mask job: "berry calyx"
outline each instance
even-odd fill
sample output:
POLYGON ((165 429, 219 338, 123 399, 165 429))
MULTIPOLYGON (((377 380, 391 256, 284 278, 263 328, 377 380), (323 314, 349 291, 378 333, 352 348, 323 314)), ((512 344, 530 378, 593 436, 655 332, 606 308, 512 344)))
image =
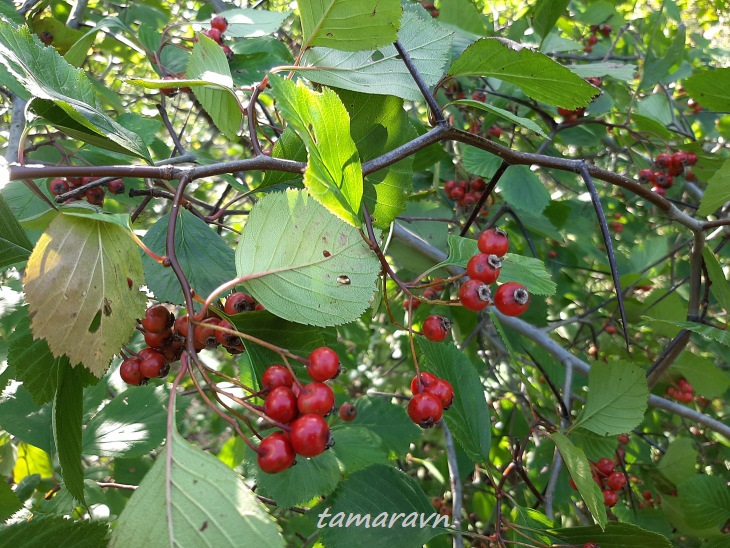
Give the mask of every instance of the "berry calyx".
POLYGON ((270 390, 280 386, 283 386, 291 388, 293 384, 293 377, 287 368, 281 365, 270 365, 264 372, 261 379, 263 389, 270 390))
POLYGON ((115 179, 107 183, 107 188, 110 193, 116 195, 123 194, 125 191, 125 182, 121 179, 115 179))
POLYGON ((219 343, 216 335, 217 330, 210 326, 215 326, 219 325, 220 321, 218 318, 206 318, 203 322, 196 326, 193 333, 193 336, 196 348, 205 349, 203 348, 211 349, 216 348, 219 343))
POLYGON ((517 282, 507 282, 498 288, 494 296, 494 301, 495 305, 500 312, 508 316, 518 316, 524 313, 528 309, 530 302, 530 297, 526 288, 517 282))
POLYGON ((420 372, 420 385, 419 382, 419 376, 417 375, 414 376, 410 384, 410 388, 413 395, 421 393, 426 388, 438 379, 438 377, 430 373, 426 372, 420 372))
MULTIPOLYGON (((216 329, 216 337, 219 343, 224 346, 233 348, 242 346, 242 342, 240 337, 235 335, 230 334, 216 329)), ((218 325, 223 328, 228 329, 235 330, 235 327, 231 323, 226 320, 222 320, 218 325)))
POLYGON ((295 455, 289 435, 283 432, 275 432, 262 440, 257 450, 257 463, 259 467, 263 472, 271 474, 278 473, 287 469, 293 465, 295 460, 295 455))
POLYGON ((327 347, 319 347, 311 352, 308 359, 307 371, 309 376, 315 381, 323 382, 334 378, 340 373, 340 364, 338 355, 335 351, 327 347))
POLYGON ((498 257, 503 257, 507 252, 509 248, 509 243, 508 234, 502 230, 497 228, 493 228, 484 231, 478 238, 477 244, 480 251, 488 255, 494 254, 498 257))
POLYGON ((166 361, 164 356, 159 352, 155 350, 146 354, 139 364, 139 370, 142 376, 146 378, 159 378, 166 365, 166 361))
POLYGON ((85 195, 88 202, 94 205, 103 206, 105 192, 103 188, 99 186, 87 189, 85 195))
POLYGON ((616 505, 618 501, 618 495, 613 491, 609 489, 605 489, 607 490, 603 490, 603 499, 605 507, 612 507, 616 505))
POLYGON ((423 335, 429 340, 435 342, 441 342, 446 338, 451 328, 451 323, 449 319, 438 315, 429 315, 423 323, 422 329, 423 335))
POLYGON ((672 158, 669 154, 661 153, 655 158, 654 163, 656 167, 663 170, 667 168, 671 163, 672 158))
POLYGON ((476 311, 482 310, 490 304, 492 300, 492 295, 487 284, 478 280, 470 280, 461 285, 459 292, 459 299, 462 305, 468 309, 476 311))
POLYGON ((409 416, 413 422, 424 428, 428 428, 433 427, 435 423, 441 419, 443 412, 443 408, 439 398, 429 393, 426 392, 414 395, 409 402, 407 410, 409 416))
POLYGON ((291 444, 294 451, 298 454, 307 457, 313 457, 319 455, 331 445, 329 427, 325 419, 319 415, 311 414, 305 414, 296 419, 291 426, 291 444))
POLYGON ((622 473, 618 472, 613 472, 607 477, 606 484, 608 488, 614 491, 619 491, 627 484, 626 477, 622 473))
POLYGON ((501 272, 502 262, 500 258, 494 254, 489 254, 481 253, 471 257, 467 264, 467 273, 470 278, 481 281, 487 284, 494 283, 498 278, 501 272))
MULTIPOLYGON (((153 333, 164 333, 170 330, 175 322, 175 317, 164 305, 156 305, 146 310, 145 317, 141 323, 145 331, 153 333)), ((186 332, 184 336, 188 335, 186 330, 186 332)))
POLYGON ((66 180, 61 178, 57 178, 52 180, 49 184, 49 189, 52 195, 57 196, 65 193, 70 190, 70 186, 66 180))
POLYGON ((453 387, 450 382, 439 378, 425 388, 425 393, 433 395, 439 399, 444 410, 448 410, 453 402, 454 394, 453 387))
POLYGON ((344 421, 349 422, 355 419, 358 411, 356 406, 353 404, 348 402, 340 406, 338 413, 340 418, 344 421))
POLYGON ((655 183, 655 175, 652 169, 643 169, 639 171, 638 176, 639 182, 643 184, 651 184, 655 183))
POLYGON ((331 388, 327 385, 316 381, 303 386, 300 393, 298 394, 296 403, 299 411, 302 415, 311 414, 322 416, 330 414, 334 406, 334 394, 331 388))
POLYGON ((289 387, 279 386, 270 391, 265 400, 264 405, 264 411, 267 416, 275 421, 286 424, 295 419, 297 415, 297 399, 292 391, 289 387))
POLYGON ((224 311, 226 315, 234 315, 240 313, 254 310, 256 306, 255 300, 248 294, 241 292, 233 292, 226 300, 224 307, 224 311))
POLYGON ((211 28, 218 29, 221 33, 225 32, 228 28, 228 23, 227 19, 219 15, 216 15, 211 18, 211 28))
POLYGON ((123 361, 120 367, 120 375, 123 381, 127 384, 137 386, 142 384, 144 378, 140 370, 140 364, 142 360, 136 356, 132 356, 123 361))
POLYGON ((483 102, 486 100, 486 95, 483 91, 479 90, 476 90, 472 95, 472 99, 476 101, 483 102))

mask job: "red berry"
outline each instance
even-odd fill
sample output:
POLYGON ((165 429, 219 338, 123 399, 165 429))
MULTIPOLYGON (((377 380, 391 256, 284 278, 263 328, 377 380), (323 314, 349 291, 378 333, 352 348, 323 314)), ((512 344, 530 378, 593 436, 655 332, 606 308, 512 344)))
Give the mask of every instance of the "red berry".
POLYGON ((220 30, 216 28, 211 28, 205 31, 203 33, 216 42, 220 44, 221 43, 223 38, 221 30, 220 30))
POLYGON ((479 90, 476 90, 472 95, 472 99, 476 101, 484 102, 486 99, 486 95, 483 91, 479 90))
POLYGON ((447 336, 450 330, 451 326, 450 320, 444 317, 436 315, 430 315, 425 320, 422 327, 422 332, 427 339, 434 342, 439 342, 444 340, 447 336))
POLYGON ((140 373, 146 378, 159 378, 165 366, 166 362, 165 358, 159 351, 154 350, 151 352, 147 353, 141 361, 139 368, 140 373))
POLYGON ((591 46, 596 44, 598 41, 597 35, 593 34, 589 36, 588 35, 587 41, 586 39, 587 44, 591 45, 591 46))
POLYGON ((595 467, 603 476, 607 476, 614 472, 614 464, 612 460, 608 458, 600 458, 596 463, 595 467))
POLYGON ((453 402, 454 392, 450 382, 439 378, 425 388, 425 393, 431 394, 437 397, 440 401, 444 410, 448 410, 453 402))
POLYGON ((695 182, 697 181, 697 177, 695 173, 691 170, 687 170, 684 176, 686 181, 691 182, 695 182))
POLYGON ((435 396, 429 393, 421 393, 415 395, 409 402, 407 411, 409 416, 413 422, 424 428, 430 428, 441 419, 443 411, 443 407, 440 400, 435 396))
POLYGON ((65 193, 69 191, 70 187, 68 183, 65 179, 57 178, 52 180, 49 184, 49 189, 52 195, 57 196, 65 193))
POLYGON ((204 320, 200 324, 195 326, 193 336, 196 347, 201 349, 205 348, 210 349, 216 348, 219 343, 216 335, 217 331, 211 326, 215 325, 215 326, 219 325, 220 321, 218 318, 211 317, 204 320))
POLYGON ((482 310, 490 304, 492 299, 491 292, 487 284, 478 280, 470 280, 461 285, 459 292, 459 299, 462 305, 468 309, 476 311, 482 310))
POLYGON ((614 491, 619 491, 623 488, 626 483, 626 478, 622 473, 618 472, 612 472, 608 477, 606 481, 607 486, 614 491))
POLYGON ((307 371, 310 377, 315 381, 323 382, 334 378, 340 373, 340 362, 337 353, 333 350, 327 347, 319 347, 311 352, 308 359, 307 371))
POLYGON ((226 300, 224 307, 224 311, 226 315, 233 315, 244 312, 254 310, 256 305, 255 300, 248 294, 241 292, 233 292, 226 300))
POLYGON ((589 77, 585 80, 589 83, 597 87, 602 87, 602 81, 600 77, 589 77))
POLYGON ((466 192, 462 200, 459 200, 459 205, 463 206, 468 208, 474 206, 477 202, 479 198, 476 194, 470 192, 466 192))
POLYGON ((332 412, 334 405, 334 394, 331 388, 327 385, 316 381, 303 386, 300 393, 297 396, 297 408, 302 415, 311 414, 326 416, 332 412))
POLYGON ((604 323, 604 329, 606 333, 612 335, 617 333, 617 329, 616 326, 610 323, 606 323, 605 325, 604 323))
POLYGON ((471 257, 467 264, 467 275, 472 279, 478 280, 488 284, 494 283, 498 278, 501 271, 502 261, 497 255, 493 254, 480 253, 471 257))
POLYGON ((412 297, 409 297, 404 300, 403 304, 405 309, 408 310, 409 308, 414 311, 421 305, 420 301, 412 297))
POLYGON ((642 493, 642 498, 643 496, 644 500, 648 501, 652 499, 652 493, 648 490, 644 490, 642 493))
POLYGON ((682 163, 678 162, 673 159, 670 165, 667 169, 668 174, 672 176, 678 176, 684 174, 684 166, 682 163))
POLYGON ((438 379, 438 377, 430 373, 426 372, 420 372, 420 386, 418 375, 414 376, 410 384, 410 388, 413 395, 418 394, 422 392, 421 387, 426 388, 438 379))
POLYGON ((459 187, 455 187, 457 188, 452 189, 450 196, 451 200, 458 201, 464 198, 465 194, 465 190, 459 187))
POLYGON ((503 257, 507 252, 509 248, 509 242, 507 233, 497 228, 496 228, 486 230, 479 236, 477 244, 480 251, 488 255, 494 254, 498 257, 503 257))
POLYGON ((124 193, 125 189, 125 183, 120 179, 115 179, 107 183, 107 187, 108 191, 112 194, 117 195, 124 193))
POLYGON ((654 172, 650 169, 646 168, 641 170, 638 174, 638 178, 640 183, 645 184, 653 184, 655 181, 655 176, 654 172))
POLYGON ((454 180, 446 180, 444 184, 444 191, 449 197, 453 189, 457 187, 457 182, 454 180))
POLYGON ((296 453, 306 457, 313 457, 320 454, 331 445, 329 427, 325 419, 318 415, 312 414, 307 414, 301 416, 294 421, 291 426, 291 443, 292 447, 296 453))
POLYGON ((610 25, 604 25, 600 28, 599 32, 605 37, 609 37, 612 31, 612 26, 610 25))
POLYGON ((495 126, 493 125, 488 129, 487 133, 492 136, 496 138, 500 138, 502 134, 502 130, 499 126, 495 126))
POLYGON ((224 44, 221 44, 220 46, 227 59, 229 61, 233 59, 234 55, 234 53, 232 49, 228 46, 224 44))
POLYGON ((219 15, 216 15, 211 18, 211 28, 217 29, 222 33, 226 31, 228 27, 227 19, 219 15))
POLYGON ((140 364, 142 360, 138 357, 132 356, 123 361, 120 368, 120 375, 122 379, 126 384, 138 386, 138 385, 142 384, 143 376, 140 370, 140 364))
POLYGON ((651 190, 655 193, 663 197, 666 195, 666 189, 662 187, 658 186, 653 186, 651 190))
POLYGON ((688 156, 685 152, 679 151, 672 154, 672 163, 677 164, 683 166, 689 165, 688 162, 688 156))
POLYGON ((604 505, 607 507, 612 507, 617 504, 618 500, 618 495, 613 491, 609 489, 605 489, 607 490, 603 490, 603 495, 604 505))
MULTIPOLYGON (((188 337, 189 327, 189 315, 184 315, 174 320, 174 332, 181 337, 186 338, 188 337)), ((143 324, 144 326, 144 319, 143 324)))
POLYGON ((142 326, 147 332, 158 333, 165 333, 172 327, 175 321, 174 315, 163 305, 156 305, 146 310, 145 317, 142 321, 142 326))
POLYGON ((340 406, 339 410, 339 414, 340 418, 344 421, 349 422, 355 419, 358 411, 356 406, 353 404, 348 402, 340 406))
POLYGON ((530 302, 530 297, 526 288, 517 282, 508 282, 499 286, 494 296, 494 304, 500 312, 508 316, 518 316, 524 313, 528 309, 530 302))
POLYGON ((667 168, 671 163, 671 156, 665 153, 661 153, 655 158, 654 163, 656 167, 663 170, 667 168))
POLYGON ((486 183, 484 181, 481 177, 477 177, 477 178, 470 182, 470 186, 473 191, 475 192, 479 192, 483 191, 486 187, 486 183))
POLYGON ((144 336, 145 343, 150 347, 154 349, 157 349, 167 345, 172 340, 172 333, 170 329, 162 333, 146 332, 144 336))
POLYGON ((257 450, 258 454, 257 461, 259 467, 263 472, 271 474, 278 473, 291 467, 295 459, 295 455, 289 435, 283 432, 275 432, 262 440, 257 450))
POLYGON ((624 433, 625 434, 620 434, 617 439, 619 443, 623 445, 627 445, 630 441, 630 438, 628 434, 624 433))
POLYGON ((103 188, 99 186, 93 187, 86 190, 85 196, 88 202, 94 205, 103 206, 105 192, 103 188))
MULTIPOLYGON (((159 90, 163 95, 170 96, 177 94, 178 90, 177 88, 160 88, 159 90)), ((177 79, 173 76, 169 75, 163 77, 163 80, 175 80, 177 79)))
MULTIPOLYGON (((216 329, 216 337, 219 343, 224 346, 232 348, 236 348, 242 346, 242 342, 240 337, 235 335, 230 334, 216 329)), ((220 327, 228 329, 235 330, 236 328, 229 322, 225 320, 221 320, 219 324, 220 327)))
POLYGON ((673 184, 673 176, 662 172, 656 172, 655 175, 655 185, 664 188, 670 188, 673 184))
POLYGON ((291 422, 297 415, 297 399, 290 388, 285 386, 278 386, 269 392, 264 403, 264 411, 267 416, 273 420, 285 424, 291 422))
POLYGON ((688 152, 686 153, 687 157, 687 164, 685 165, 691 166, 695 165, 697 162, 698 158, 696 153, 692 152, 688 152))
POLYGON ((593 542, 587 542, 586 544, 585 542, 582 548, 599 548, 599 545, 593 542))
POLYGON ((54 37, 53 34, 47 31, 44 31, 40 33, 39 38, 41 42, 45 45, 50 45, 53 41, 54 37))
POLYGON ((293 384, 293 377, 287 368, 281 365, 270 365, 264 372, 261 379, 263 389, 272 389, 281 386, 292 388, 293 384))

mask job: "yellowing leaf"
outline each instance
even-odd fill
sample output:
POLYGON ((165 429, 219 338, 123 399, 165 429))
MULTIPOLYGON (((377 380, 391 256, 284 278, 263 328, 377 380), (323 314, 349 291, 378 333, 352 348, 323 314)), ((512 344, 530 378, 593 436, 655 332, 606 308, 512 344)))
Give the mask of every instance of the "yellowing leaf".
POLYGON ((34 338, 45 338, 54 356, 67 355, 72 364, 82 363, 97 376, 102 376, 114 355, 131 336, 135 328, 136 318, 141 317, 145 308, 145 297, 136 289, 144 283, 142 264, 137 248, 126 229, 116 224, 86 218, 58 215, 38 241, 28 261, 24 281, 26 297, 30 306, 31 326, 34 338))
POLYGON ((13 480, 15 484, 20 483, 24 478, 38 473, 42 479, 53 477, 53 468, 48 453, 34 446, 22 442, 18 447, 18 454, 13 472, 13 480))

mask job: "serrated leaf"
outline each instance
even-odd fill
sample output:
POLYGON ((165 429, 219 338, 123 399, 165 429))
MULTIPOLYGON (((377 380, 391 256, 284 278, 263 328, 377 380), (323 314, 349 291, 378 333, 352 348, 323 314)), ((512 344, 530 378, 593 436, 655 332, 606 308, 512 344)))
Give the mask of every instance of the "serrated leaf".
POLYGON ((301 17, 304 49, 311 46, 324 46, 349 51, 367 50, 394 42, 397 38, 397 33, 400 23, 402 9, 398 0, 382 0, 375 4, 366 0, 300 0, 298 4, 301 17))
POLYGON ((565 436, 556 432, 549 436, 556 445, 565 463, 569 473, 586 505, 601 529, 605 529, 607 522, 605 507, 602 493, 597 483, 593 480, 591 466, 583 451, 577 447, 565 436))
POLYGON ((333 430, 333 435, 337 444, 331 449, 337 458, 345 467, 346 473, 351 473, 368 467, 374 464, 388 464, 388 453, 380 437, 371 430, 360 426, 351 425, 333 430))
POLYGON ((681 505, 687 521, 694 528, 699 529, 722 526, 730 517, 730 491, 725 480, 717 476, 697 475, 682 483, 678 488, 681 505))
POLYGON ((221 87, 194 87, 194 94, 223 135, 230 139, 235 140, 243 118, 242 112, 233 89, 233 82, 228 61, 219 44, 202 34, 197 33, 198 42, 194 44, 192 54, 187 67, 186 76, 194 80, 202 80, 217 84, 221 87))
POLYGON ((712 250, 707 247, 703 247, 703 257, 705 265, 707 269, 711 284, 710 287, 710 292, 717 300, 719 304, 726 312, 730 313, 730 284, 726 278, 721 265, 712 250))
POLYGON ((162 443, 166 434, 166 393, 161 387, 145 386, 143 387, 132 387, 114 398, 97 413, 93 417, 84 429, 82 439, 82 454, 89 455, 127 458, 146 455, 162 443))
POLYGON ((228 27, 225 33, 227 37, 236 38, 250 38, 264 36, 276 32, 291 13, 291 11, 278 12, 261 9, 247 9, 234 9, 225 11, 218 14, 227 19, 228 27))
MULTIPOLYGON (((344 52, 334 49, 320 47, 307 50, 301 58, 301 75, 312 81, 338 88, 371 94, 392 95, 408 100, 417 101, 424 98, 393 45, 388 45, 373 51, 357 52, 344 52), (384 81, 388 82, 387 86, 382 85, 384 81)), ((398 38, 426 83, 430 87, 435 85, 441 77, 448 61, 453 33, 430 18, 422 19, 407 10, 402 17, 402 24, 398 38)))
POLYGON ((664 320, 659 318, 655 318, 647 316, 641 317, 650 320, 653 322, 659 322, 671 325, 683 329, 687 329, 696 333, 707 339, 716 341, 726 346, 730 346, 730 333, 726 330, 722 330, 709 325, 692 322, 672 320, 664 320))
POLYGON ((83 71, 73 67, 61 57, 55 48, 43 47, 38 38, 30 33, 27 27, 15 28, 0 20, 0 62, 7 70, 33 97, 28 107, 53 125, 70 136, 106 149, 137 156, 151 162, 147 149, 139 137, 124 128, 103 113, 96 93, 91 82, 83 71))
MULTIPOLYGON (((181 209, 177 221, 175 237, 175 247, 178 260, 192 287, 198 295, 207 296, 223 283, 235 277, 234 252, 222 238, 204 222, 187 210, 181 209)), ((184 306, 184 299, 179 282, 170 268, 165 268, 145 254, 142 258, 147 285, 159 300, 184 306)), ((143 238, 143 242, 154 252, 160 255, 166 255, 166 238, 169 215, 164 215, 154 224, 143 238)))
POLYGON ((238 276, 243 276, 278 270, 264 276, 249 280, 245 285, 251 294, 271 312, 287 320, 322 327, 347 323, 356 319, 365 311, 376 288, 376 280, 381 264, 364 241, 359 231, 343 222, 302 191, 292 191, 284 193, 272 193, 261 199, 251 211, 242 237, 236 251, 236 264, 238 276))
POLYGON ((81 458, 81 447, 83 408, 83 384, 82 373, 79 368, 71 368, 67 366, 58 370, 58 386, 53 405, 53 426, 54 440, 57 451, 65 485, 72 496, 86 506, 84 490, 84 473, 81 458))
POLYGON ((489 461, 491 437, 491 426, 484 388, 474 366, 465 354, 450 343, 443 342, 438 343, 419 338, 418 342, 425 359, 422 368, 450 382, 454 389, 454 400, 451 408, 444 412, 443 418, 456 440, 472 460, 477 463, 489 461))
MULTIPOLYGON (((4 522, 6 520, 23 507, 22 503, 6 481, 0 482, 0 522, 4 522)), ((2 532, 0 532, 0 543, 2 540, 2 532)))
POLYGON ((340 479, 340 470, 333 451, 326 451, 319 456, 311 458, 298 457, 295 465, 282 472, 275 474, 268 474, 262 471, 257 466, 253 466, 253 473, 259 486, 265 494, 273 499, 282 508, 289 508, 310 501, 316 497, 329 495, 336 487, 340 479))
POLYGON ((496 78, 517 86, 530 98, 555 106, 571 109, 586 106, 599 91, 568 69, 541 53, 535 52, 514 43, 507 45, 497 38, 484 38, 469 46, 459 58, 452 64, 448 74, 453 77, 471 76, 496 78))
POLYGON ((443 518, 435 525, 439 517, 417 481, 395 468, 383 465, 376 465, 354 473, 341 483, 332 495, 311 511, 312 519, 316 523, 324 545, 333 548, 360 546, 379 546, 390 545, 402 548, 418 548, 431 539, 444 533, 449 520, 443 518), (389 528, 391 517, 402 516, 389 528), (349 517, 352 521, 346 526, 349 517))
POLYGON ((534 546, 539 546, 551 544, 550 536, 545 533, 549 528, 553 526, 553 522, 547 516, 536 510, 516 505, 512 508, 510 517, 517 527, 515 529, 508 532, 509 538, 514 542, 524 543, 526 541, 531 541, 534 546))
POLYGON ((558 20, 565 12, 568 6, 570 0, 538 0, 532 9, 533 13, 533 29, 544 39, 553 28, 558 20))
POLYGON ((382 441, 383 447, 399 456, 403 455, 408 451, 410 444, 418 440, 422 433, 421 429, 412 422, 403 407, 389 402, 381 398, 361 397, 354 402, 358 410, 357 417, 350 423, 353 427, 369 429, 382 441))
POLYGON ((24 521, 7 527, 0 530, 0 545, 7 546, 21 546, 25 548, 42 548, 50 546, 61 548, 98 548, 107 544, 108 525, 100 520, 73 520, 58 516, 35 516, 32 520, 24 521))
POLYGON ((669 370, 671 374, 677 374, 686 378, 694 388, 695 392, 709 399, 717 398, 723 396, 727 389, 730 388, 730 376, 712 361, 693 352, 689 351, 684 351, 676 360, 669 370))
POLYGON ((730 200, 730 160, 726 160, 720 169, 718 169, 708 181, 707 186, 701 200, 698 215, 703 216, 711 215, 716 210, 730 200))
POLYGON ((110 542, 111 547, 176 545, 181 546, 197 546, 238 547, 248 545, 271 547, 285 546, 275 524, 238 475, 216 458, 187 443, 177 432, 173 431, 167 445, 130 499, 120 517, 110 542))
POLYGON ((488 32, 483 20, 483 16, 471 0, 449 0, 447 1, 442 1, 439 5, 438 21, 443 24, 454 26, 476 36, 483 36, 488 32))
POLYGON ((462 156, 463 166, 468 172, 482 177, 491 178, 502 163, 502 159, 495 155, 477 148, 467 146, 463 148, 462 156))
POLYGON ((468 99, 456 100, 452 104, 467 106, 495 114, 500 117, 513 123, 524 127, 534 132, 543 137, 547 138, 547 136, 541 127, 531 120, 517 115, 507 110, 496 107, 484 102, 468 99))
POLYGON ((45 337, 54 356, 67 355, 72 364, 81 363, 100 378, 108 367, 110 360, 129 339, 145 309, 146 299, 137 288, 144 284, 141 261, 137 247, 127 231, 115 224, 84 218, 58 215, 39 239, 28 261, 24 278, 24 286, 31 317, 31 328, 35 337, 45 337))
POLYGON ((550 202, 550 193, 537 175, 527 166, 509 166, 498 183, 503 199, 516 210, 526 212, 536 216, 541 214, 550 202))
POLYGON ((307 88, 300 82, 296 84, 272 74, 270 81, 279 109, 304 143, 307 150, 307 166, 304 176, 304 185, 315 200, 346 222, 357 227, 361 226, 360 213, 363 190, 362 171, 357 149, 350 134, 350 122, 348 113, 336 93, 328 88, 319 94, 307 88))
POLYGON ((13 214, 3 196, 0 194, 0 270, 27 259, 30 254, 33 247, 20 224, 13 214))
POLYGON ((616 448, 616 438, 601 436, 588 430, 580 429, 576 429, 571 433, 570 438, 574 445, 583 450, 590 462, 596 462, 601 458, 615 454, 616 448))
POLYGON ((596 364, 592 366, 589 374, 588 395, 585 406, 573 424, 573 428, 581 427, 592 431, 600 435, 617 435, 631 430, 640 424, 647 408, 648 391, 645 373, 642 369, 630 363, 618 361, 607 364, 596 364))
POLYGON ((671 442, 662 456, 657 468, 665 477, 677 486, 678 486, 688 479, 693 477, 697 472, 697 461, 698 453, 694 446, 694 442, 688 438, 679 438, 671 442))
POLYGON ((730 111, 730 67, 699 72, 681 82, 690 97, 706 108, 718 111, 730 111))
POLYGON ((18 451, 15 465, 13 469, 13 482, 16 484, 20 483, 24 478, 37 474, 42 479, 47 479, 53 477, 53 467, 48 453, 41 449, 27 443, 22 443, 18 445, 18 451))
POLYGON ((34 404, 28 391, 21 385, 13 392, 7 389, 0 397, 0 427, 7 432, 21 440, 50 453, 53 449, 51 410, 50 402, 40 407, 34 404))
POLYGON ((645 530, 635 525, 625 523, 609 522, 603 531, 599 526, 574 527, 559 529, 553 529, 549 531, 566 543, 579 546, 593 541, 602 548, 671 548, 672 544, 667 538, 658 533, 645 530))
POLYGON ((569 65, 569 69, 582 78, 597 77, 602 77, 609 76, 615 79, 627 82, 633 82, 637 68, 636 65, 613 62, 601 62, 597 63, 590 63, 569 65))

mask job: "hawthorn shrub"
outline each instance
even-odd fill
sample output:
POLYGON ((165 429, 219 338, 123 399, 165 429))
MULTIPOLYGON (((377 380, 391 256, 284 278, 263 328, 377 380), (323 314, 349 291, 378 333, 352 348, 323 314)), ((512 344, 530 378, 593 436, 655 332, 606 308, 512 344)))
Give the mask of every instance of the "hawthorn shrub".
POLYGON ((730 506, 728 483, 728 286, 730 86, 727 16, 717 4, 672 0, 660 2, 443 0, 439 2, 263 0, 245 8, 225 2, 65 3, 0 4, 0 90, 2 98, 0 189, 0 388, 0 544, 99 546, 390 545, 727 547, 730 506))

